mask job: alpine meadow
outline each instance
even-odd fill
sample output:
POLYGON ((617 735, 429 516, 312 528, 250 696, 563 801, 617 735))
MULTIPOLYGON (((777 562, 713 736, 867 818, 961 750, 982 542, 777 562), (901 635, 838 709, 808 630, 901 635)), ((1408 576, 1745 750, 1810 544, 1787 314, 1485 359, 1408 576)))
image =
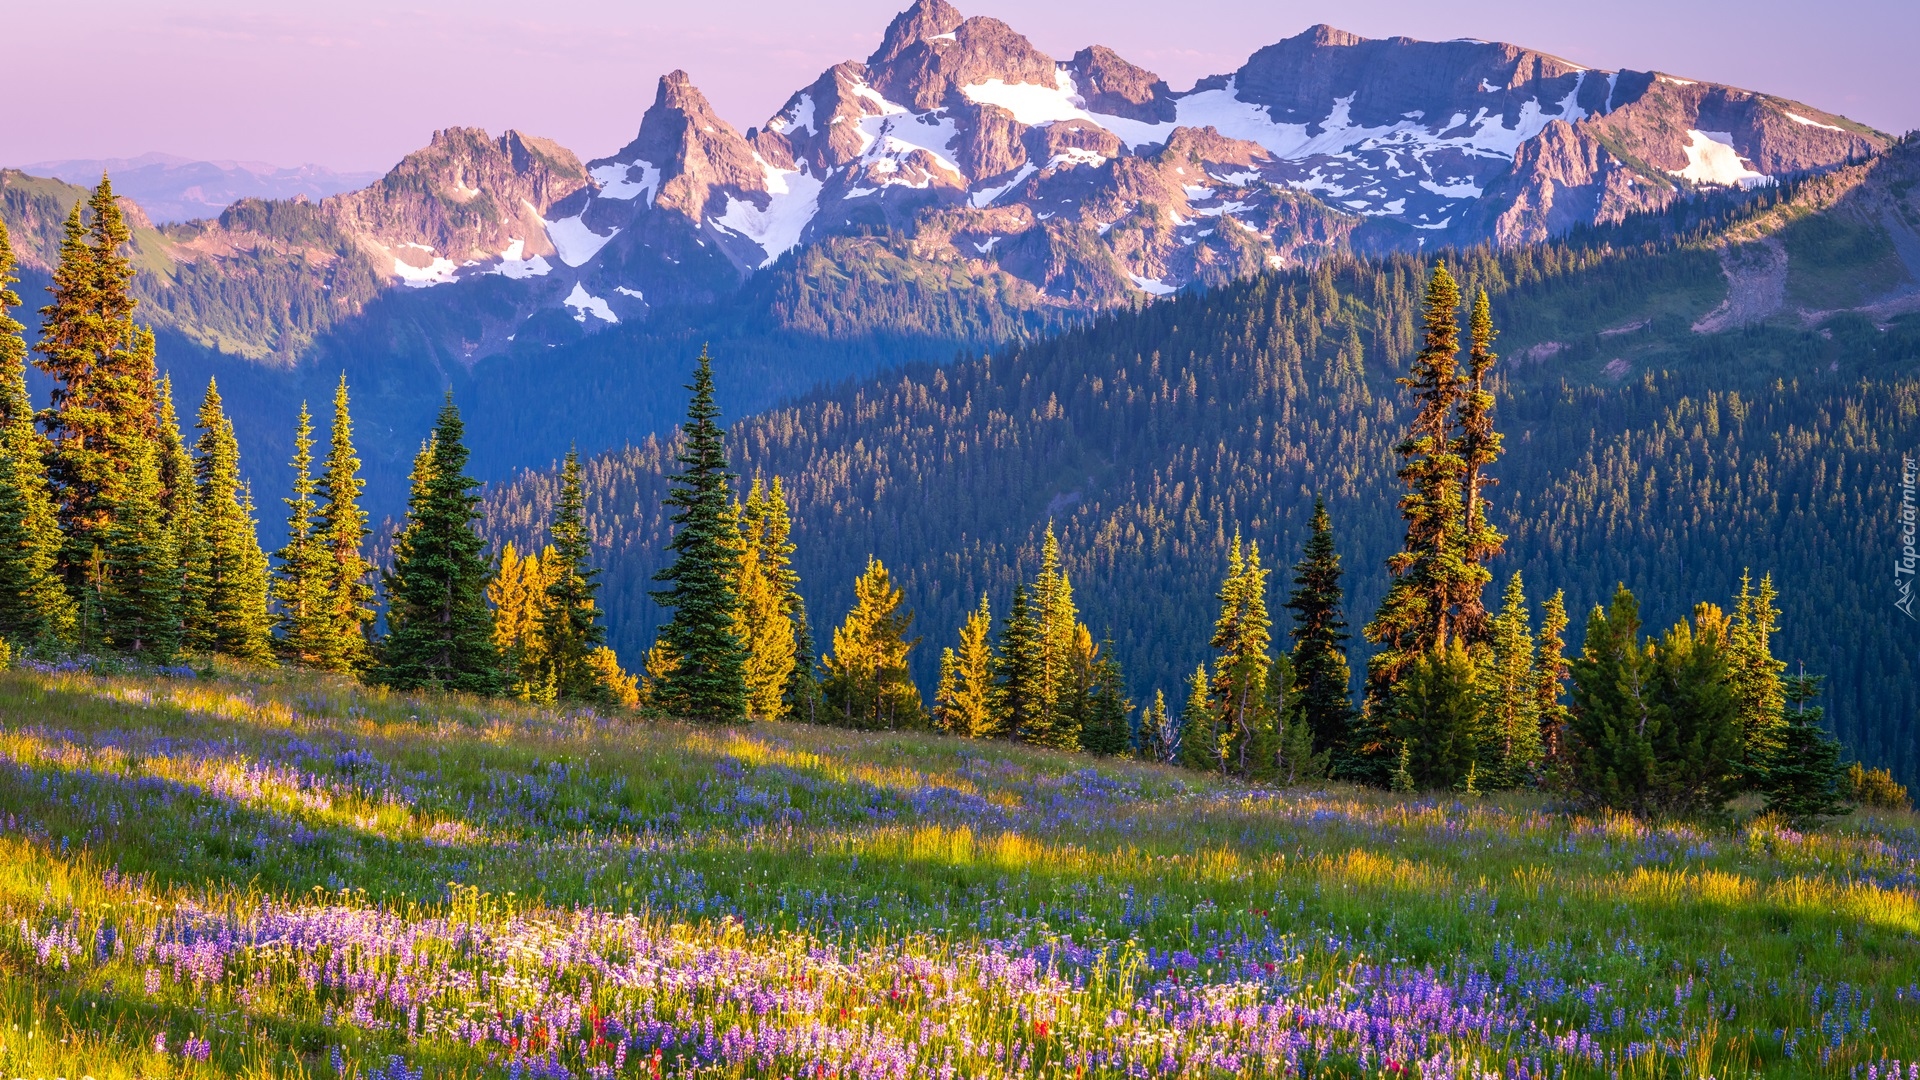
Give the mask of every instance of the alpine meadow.
MULTIPOLYGON (((1057 60, 1003 21, 914 0, 866 59, 834 63, 760 125, 734 128, 680 70, 663 75, 630 143, 597 159, 532 133, 449 126, 382 175, 148 155, 0 168, 0 1077, 332 1080, 1095 1080, 1920 1080, 1920 612, 1920 135, 1895 136, 1802 101, 1655 71, 1605 70, 1498 41, 1363 37, 1318 24, 1181 89, 1097 43, 1057 60)), ((435 46, 455 36, 397 20, 373 29, 435 46)), ((233 46, 200 33, 190 64, 233 46)))

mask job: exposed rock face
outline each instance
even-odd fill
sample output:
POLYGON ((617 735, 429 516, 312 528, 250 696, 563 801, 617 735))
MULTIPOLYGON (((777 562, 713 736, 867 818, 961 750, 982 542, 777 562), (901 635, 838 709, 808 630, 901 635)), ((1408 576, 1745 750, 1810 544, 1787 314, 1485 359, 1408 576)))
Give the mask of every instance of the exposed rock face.
POLYGON ((1025 83, 1051 87, 1056 83, 1056 64, 1005 23, 984 16, 961 20, 958 12, 942 0, 922 0, 894 20, 880 48, 867 61, 870 82, 883 96, 920 112, 940 108, 963 87, 995 80, 1010 84, 1025 83))
POLYGON ((1531 101, 1544 111, 1556 111, 1574 94, 1571 105, 1587 112, 1602 111, 1604 88, 1598 80, 1588 88, 1579 77, 1585 70, 1564 60, 1506 44, 1469 41, 1424 42, 1406 38, 1367 39, 1321 24, 1296 36, 1258 50, 1232 77, 1240 100, 1266 106, 1276 122, 1312 124, 1328 116, 1328 103, 1350 98, 1347 115, 1359 127, 1391 127, 1413 114, 1433 125, 1459 114, 1462 123, 1483 110, 1513 126, 1531 101))
POLYGON ((1171 123, 1177 119, 1177 109, 1173 95, 1166 83, 1151 72, 1131 64, 1106 47, 1097 45, 1080 50, 1065 68, 1072 73, 1074 84, 1091 112, 1117 116, 1152 124, 1171 123))
POLYGON ((557 143, 508 131, 496 140, 480 129, 453 128, 435 132, 429 147, 409 155, 374 186, 320 201, 322 216, 377 257, 393 257, 399 265, 426 268, 441 262, 462 263, 496 258, 517 241, 527 254, 551 254, 542 216, 548 208, 586 187, 589 179, 578 158, 557 143))
POLYGON ((1557 120, 1546 127, 1539 136, 1520 147, 1511 170, 1488 187, 1477 208, 1473 226, 1503 246, 1545 241, 1581 224, 1616 223, 1630 213, 1658 208, 1674 196, 1675 185, 1661 180, 1650 180, 1625 165, 1601 140, 1597 133, 1557 120))
POLYGON ((644 114, 637 137, 615 156, 615 161, 638 161, 652 164, 660 173, 652 204, 664 210, 675 211, 698 223, 704 217, 714 188, 723 186, 744 190, 766 191, 764 169, 755 159, 755 150, 737 130, 718 116, 685 72, 677 70, 661 78, 654 103, 644 114))
POLYGON ((1012 172, 1027 162, 1028 158, 1022 137, 1027 129, 1016 121, 1009 110, 989 105, 979 109, 969 130, 963 134, 959 162, 967 175, 978 178, 996 177, 1012 172))

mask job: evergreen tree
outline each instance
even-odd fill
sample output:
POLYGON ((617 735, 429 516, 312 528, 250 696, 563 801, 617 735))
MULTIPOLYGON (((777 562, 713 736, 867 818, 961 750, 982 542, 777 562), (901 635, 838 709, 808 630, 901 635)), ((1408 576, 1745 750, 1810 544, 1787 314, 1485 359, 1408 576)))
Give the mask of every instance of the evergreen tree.
POLYGON ((1535 717, 1540 734, 1542 759, 1557 774, 1563 772, 1565 763, 1565 729, 1568 712, 1562 701, 1568 670, 1565 652, 1564 633, 1569 623, 1563 590, 1556 590, 1543 607, 1541 628, 1536 641, 1536 656, 1534 666, 1535 717))
POLYGON ((1464 383, 1459 373, 1458 286, 1445 266, 1436 264, 1429 279, 1423 304, 1424 344, 1414 360, 1410 374, 1396 381, 1413 392, 1417 409, 1406 435, 1393 448, 1402 461, 1396 473, 1407 490, 1398 503, 1406 527, 1402 549, 1387 561, 1393 578, 1376 614, 1363 630, 1367 639, 1380 647, 1369 660, 1365 707, 1367 721, 1357 751, 1356 773, 1372 777, 1381 773, 1393 749, 1386 728, 1406 715, 1392 709, 1390 700, 1402 672, 1450 639, 1455 611, 1451 605, 1462 594, 1466 580, 1474 576, 1465 555, 1466 533, 1461 487, 1464 468, 1453 433, 1454 411, 1464 383))
POLYGON ((1481 753, 1477 755, 1486 787, 1510 787, 1529 783, 1540 760, 1539 694, 1534 639, 1521 575, 1517 570, 1508 582, 1499 614, 1492 620, 1490 661, 1481 671, 1486 683, 1486 727, 1481 753))
POLYGON ((66 223, 52 287, 53 302, 44 309, 38 366, 54 379, 50 408, 41 418, 51 440, 49 467, 65 548, 65 574, 71 588, 78 588, 93 549, 104 546, 110 521, 143 457, 149 457, 158 432, 153 334, 132 320, 137 302, 130 292, 135 269, 123 249, 132 236, 105 176, 86 202, 75 206, 66 223))
POLYGON ((1042 709, 1044 661, 1039 623, 1030 604, 1025 583, 1015 587, 1008 616, 1002 628, 998 650, 1000 658, 996 699, 995 731, 1021 738, 1034 726, 1034 719, 1042 709))
POLYGON ((16 281, 15 262, 4 222, 0 220, 0 638, 14 645, 50 647, 70 638, 75 630, 76 608, 58 573, 63 544, 45 474, 43 441, 34 426, 33 412, 25 378, 27 350, 23 337, 24 327, 9 313, 22 302, 10 286, 16 281))
POLYGON ((936 726, 950 734, 976 738, 996 736, 1003 733, 997 724, 1000 718, 996 703, 996 663, 990 639, 992 619, 987 596, 983 593, 978 607, 960 628, 958 649, 948 648, 942 654, 940 688, 936 695, 934 719, 936 726))
POLYGON ((1180 765, 1203 771, 1222 771, 1231 754, 1231 741, 1222 739, 1215 711, 1215 696, 1205 668, 1202 664, 1189 679, 1189 691, 1180 719, 1180 731, 1177 759, 1180 765))
POLYGON ((670 545, 675 560, 655 577, 671 587, 654 592, 654 599, 674 612, 659 633, 675 661, 658 690, 657 706, 687 719, 723 723, 739 722, 747 717, 746 652, 735 631, 738 530, 727 487, 731 480, 714 396, 710 358, 703 347, 693 383, 683 446, 677 458, 682 471, 673 477, 665 505, 676 508, 670 545))
POLYGON ((1490 522, 1485 488, 1498 482, 1486 473, 1502 454, 1502 436, 1495 430, 1493 420, 1495 397, 1487 381, 1497 357, 1491 347, 1496 334, 1491 318, 1489 296, 1483 288, 1476 296, 1469 322, 1470 336, 1468 368, 1457 404, 1455 450, 1462 467, 1461 495, 1464 502, 1461 566, 1451 580, 1455 590, 1448 603, 1455 610, 1454 631, 1472 645, 1487 640, 1488 620, 1482 598, 1491 575, 1485 564, 1504 550, 1505 536, 1490 522))
POLYGON ((1257 543, 1244 548, 1237 530, 1230 547, 1228 572, 1217 595, 1221 607, 1210 644, 1215 653, 1215 668, 1211 684, 1215 702, 1211 713, 1222 725, 1217 735, 1228 749, 1232 770, 1242 776, 1252 776, 1267 764, 1274 719, 1269 709, 1267 682, 1270 666, 1271 625, 1265 599, 1267 572, 1261 565, 1257 543))
POLYGON ((620 664, 617 656, 611 648, 600 646, 589 655, 588 662, 595 674, 607 703, 622 709, 632 710, 638 708, 641 704, 639 678, 627 672, 620 664))
POLYGON ((364 671, 373 663, 367 631, 374 621, 372 565, 363 555, 364 538, 369 534, 366 515, 358 503, 365 483, 359 477, 360 463, 353 444, 347 381, 343 372, 336 390, 328 454, 318 486, 321 497, 319 534, 327 552, 326 594, 331 628, 319 665, 335 671, 364 671))
POLYGON ((1093 666, 1092 684, 1085 725, 1081 733, 1081 746, 1085 751, 1106 756, 1116 756, 1126 753, 1131 742, 1130 715, 1133 707, 1126 697, 1123 672, 1112 654, 1112 642, 1109 637, 1097 650, 1098 658, 1093 666))
POLYGON ((1044 536, 1040 566, 1031 591, 1037 659, 1033 700, 1025 721, 1013 730, 1018 738, 1031 744, 1061 749, 1078 749, 1085 708, 1084 692, 1091 669, 1091 640, 1077 616, 1070 580, 1060 566, 1059 543, 1050 523, 1044 536))
POLYGON ((1168 713, 1164 693, 1156 690, 1153 703, 1143 713, 1139 727, 1135 735, 1134 754, 1139 760, 1157 763, 1170 763, 1175 759, 1179 743, 1179 731, 1176 722, 1168 713))
POLYGON ((738 509, 742 544, 738 552, 736 634, 746 649, 745 675, 750 716, 756 719, 779 719, 786 715, 788 695, 793 683, 795 662, 795 628, 792 615, 794 575, 790 562, 793 546, 786 535, 784 503, 776 510, 769 502, 775 497, 756 475, 746 500, 738 509))
POLYGON ((1743 572, 1729 630, 1727 657, 1729 684, 1735 705, 1742 742, 1741 767, 1751 783, 1764 784, 1764 775, 1783 746, 1785 719, 1785 695, 1781 675, 1787 665, 1772 655, 1772 636, 1779 631, 1779 613, 1775 605, 1777 595, 1769 573, 1763 576, 1756 591, 1747 572, 1743 572))
POLYGON ((919 639, 906 637, 914 616, 901 610, 904 594, 891 586, 886 569, 877 558, 869 557, 864 573, 855 583, 855 602, 845 622, 833 632, 832 653, 825 659, 824 701, 836 723, 864 730, 888 730, 920 727, 923 718, 921 698, 908 669, 907 656, 919 639))
POLYGON ((1479 752, 1476 736, 1483 723, 1479 690, 1481 676, 1466 645, 1457 637, 1419 657, 1403 674, 1391 700, 1392 734, 1407 757, 1402 767, 1410 773, 1417 788, 1427 790, 1458 790, 1476 770, 1479 752))
POLYGON ((1802 672, 1781 679, 1787 707, 1779 741, 1762 783, 1766 810, 1780 815, 1795 828, 1806 828, 1822 818, 1846 813, 1849 808, 1843 794, 1845 770, 1840 763, 1840 744, 1823 729, 1824 708, 1807 704, 1820 694, 1821 676, 1809 676, 1802 672))
POLYGON ((593 653, 606 643, 596 604, 599 570, 591 565, 591 542, 585 521, 584 498, 577 452, 570 449, 563 466, 561 493, 550 528, 551 548, 541 561, 546 588, 540 610, 541 665, 562 699, 609 703, 608 691, 592 663, 593 653))
POLYGON ((1348 636, 1343 615, 1342 570, 1324 500, 1316 496, 1311 535, 1294 570, 1294 588, 1285 606, 1293 615, 1291 664, 1304 724, 1310 735, 1315 753, 1327 753, 1334 762, 1342 762, 1350 750, 1352 715, 1350 692, 1351 676, 1345 649, 1348 636))
POLYGON ((511 540, 504 546, 498 567, 488 585, 486 595, 493 612, 493 642, 503 674, 510 680, 513 695, 523 700, 548 703, 558 699, 559 685, 550 681, 551 668, 546 664, 542 628, 549 580, 547 571, 559 561, 550 547, 546 552, 520 555, 511 540))
POLYGON ((207 538, 208 568, 204 624, 187 628, 190 643, 199 650, 221 653, 245 660, 264 662, 272 658, 271 618, 268 608, 268 566, 258 540, 251 499, 240 478, 239 451, 230 420, 225 416, 216 384, 211 380, 196 422, 202 433, 196 444, 197 513, 207 538))
POLYGON ((162 378, 157 385, 160 440, 159 474, 163 493, 163 517, 168 527, 179 566, 179 591, 175 607, 179 625, 175 636, 182 646, 202 649, 203 643, 194 640, 194 629, 207 626, 207 604, 210 588, 211 554, 200 513, 195 464, 181 432, 170 378, 162 378))
POLYGON ((1328 775, 1332 754, 1331 750, 1316 750, 1304 698, 1304 686, 1289 657, 1284 653, 1277 657, 1269 679, 1270 711, 1275 718, 1274 753, 1272 780, 1285 785, 1323 779, 1328 775))
POLYGON ((177 607, 179 596, 178 563, 162 513, 162 492, 152 446, 128 463, 127 475, 120 489, 120 501, 110 519, 103 551, 105 572, 101 606, 106 640, 115 647, 160 660, 171 658, 177 646, 179 625, 177 607))
POLYGON ((310 414, 303 401, 296 423, 295 452, 291 464, 294 476, 291 497, 284 500, 288 508, 287 543, 276 553, 280 563, 272 591, 280 609, 280 650, 287 660, 305 666, 322 666, 327 656, 333 627, 327 593, 329 553, 315 526, 315 485, 311 472, 312 427, 310 414))
POLYGON ((1586 803, 1648 814, 1685 814, 1716 811, 1731 793, 1739 746, 1733 703, 1727 688, 1721 626, 1724 619, 1709 605, 1702 605, 1693 626, 1681 622, 1658 644, 1640 642, 1637 600, 1621 585, 1609 609, 1595 609, 1589 620, 1583 654, 1571 664, 1573 712, 1568 725, 1568 756, 1575 793, 1586 803))
POLYGON ((492 641, 492 618, 484 596, 490 573, 482 539, 473 528, 479 516, 478 482, 464 474, 468 459, 462 420, 449 392, 431 437, 416 461, 406 523, 395 540, 392 570, 386 576, 388 634, 372 677, 379 683, 400 690, 435 689, 491 694, 500 690, 499 658, 492 641))

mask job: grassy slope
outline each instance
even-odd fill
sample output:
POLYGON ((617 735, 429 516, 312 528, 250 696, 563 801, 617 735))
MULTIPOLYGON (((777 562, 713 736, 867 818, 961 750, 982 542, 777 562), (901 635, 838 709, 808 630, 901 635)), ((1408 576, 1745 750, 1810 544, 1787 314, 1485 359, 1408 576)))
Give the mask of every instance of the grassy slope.
POLYGON ((246 675, 199 681, 16 671, 0 675, 0 1064, 5 1075, 317 1075, 386 1075, 391 1054, 433 1076, 503 1075, 516 1053, 582 1074, 630 1047, 618 1075, 644 1077, 705 1061, 720 1075, 937 1075, 943 1061, 962 1074, 1102 1075, 1128 1061, 1184 1075, 1267 1075, 1282 1057, 1324 1075, 1491 1073, 1582 1076, 1835 1075, 1920 1047, 1920 842, 1912 817, 1855 818, 1807 837, 1754 823, 1724 831, 1567 816, 1528 798, 1407 800, 1345 788, 1257 792, 1169 770, 920 735, 866 735, 775 723, 737 732, 644 725, 456 700, 411 700, 308 676, 246 675))

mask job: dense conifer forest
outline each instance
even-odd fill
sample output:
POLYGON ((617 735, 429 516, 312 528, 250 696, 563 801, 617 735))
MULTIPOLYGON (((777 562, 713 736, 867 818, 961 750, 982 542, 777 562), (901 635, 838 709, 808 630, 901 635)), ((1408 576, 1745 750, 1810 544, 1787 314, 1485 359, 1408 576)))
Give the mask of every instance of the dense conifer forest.
MULTIPOLYGON (((1214 592, 1236 530, 1280 561, 1301 549, 1316 494, 1325 496, 1348 573, 1347 620, 1358 625, 1383 597, 1386 557, 1401 544, 1392 448, 1409 416, 1396 380, 1417 343, 1420 292, 1429 262, 1399 255, 1273 274, 1102 319, 1094 325, 944 369, 925 368, 813 395, 794 406, 736 422, 730 440, 736 472, 781 478, 794 504, 795 563, 812 609, 838 608, 870 553, 882 559, 929 642, 910 658, 919 684, 935 685, 939 651, 986 593, 994 613, 1006 612, 1016 583, 1034 572, 1051 521, 1085 621, 1125 664, 1134 701, 1183 698, 1182 680, 1207 650, 1214 592)), ((1920 326, 1843 315, 1814 330, 1767 325, 1715 335, 1691 332, 1691 319, 1725 289, 1715 253, 1695 245, 1574 244, 1450 257, 1465 290, 1490 292, 1504 356, 1489 379, 1507 449, 1488 491, 1492 519, 1509 537, 1491 572, 1499 583, 1517 569, 1535 601, 1563 589, 1576 653, 1587 613, 1625 583, 1643 600, 1647 626, 1666 626, 1704 600, 1730 606, 1745 571, 1780 582, 1780 655, 1827 674, 1829 717, 1852 752, 1914 776, 1914 663, 1892 595, 1890 526, 1899 501, 1898 447, 1910 445, 1919 397, 1920 326)), ((656 440, 586 463, 589 513, 603 565, 612 644, 626 656, 645 650, 658 617, 646 591, 667 535, 658 505, 673 443, 656 440)), ((490 496, 488 523, 495 536, 531 542, 547 515, 549 481, 530 475, 490 496)))

